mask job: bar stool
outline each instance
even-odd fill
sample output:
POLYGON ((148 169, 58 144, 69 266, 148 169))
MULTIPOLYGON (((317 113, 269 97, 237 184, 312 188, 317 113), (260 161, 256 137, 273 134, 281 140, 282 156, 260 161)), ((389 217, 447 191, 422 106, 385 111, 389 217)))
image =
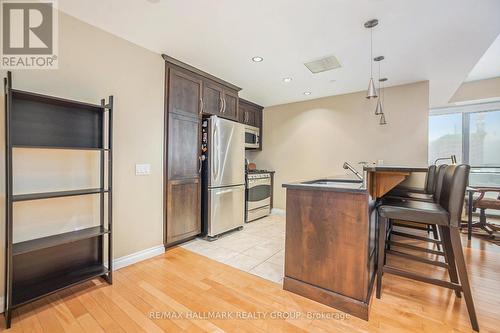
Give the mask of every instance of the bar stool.
POLYGON ((417 199, 432 200, 433 196, 435 192, 436 185, 437 171, 438 167, 435 165, 429 165, 426 175, 425 185, 423 189, 407 187, 401 187, 397 186, 386 195, 390 197, 395 197, 410 198, 417 199))
POLYGON ((438 203, 415 201, 404 201, 389 203, 384 203, 378 207, 379 221, 377 283, 376 297, 380 299, 383 273, 388 273, 455 290, 456 296, 461 298, 461 292, 463 292, 472 328, 476 331, 480 331, 475 310, 462 247, 459 229, 461 221, 461 215, 470 168, 468 165, 449 165, 445 170, 438 203), (413 255, 406 258, 447 268, 449 272, 451 282, 428 277, 420 274, 410 272, 394 267, 385 265, 385 254, 391 254, 391 250, 386 250, 387 224, 388 219, 394 219, 413 222, 425 225, 433 224, 438 226, 441 234, 446 263, 423 258, 417 259, 413 255))
MULTIPOLYGON (((398 191, 394 192, 392 191, 387 194, 382 203, 392 203, 410 200, 428 202, 439 202, 444 175, 447 165, 444 164, 437 167, 433 165, 429 167, 426 184, 426 187, 429 193, 423 193, 407 191, 398 191)), ((425 226, 418 223, 406 221, 393 223, 391 219, 389 222, 389 241, 393 232, 393 227, 396 226, 427 231, 428 233, 432 232, 438 250, 441 250, 441 242, 438 233, 438 226, 430 224, 425 226)), ((398 236, 414 238, 413 235, 401 232, 397 232, 398 236)), ((390 248, 390 242, 387 246, 390 248)), ((427 241, 431 241, 428 238, 427 241)))

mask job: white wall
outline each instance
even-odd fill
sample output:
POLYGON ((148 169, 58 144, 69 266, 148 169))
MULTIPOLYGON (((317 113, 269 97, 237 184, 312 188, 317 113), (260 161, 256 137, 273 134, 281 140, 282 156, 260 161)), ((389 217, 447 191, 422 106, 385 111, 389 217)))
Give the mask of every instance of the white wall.
MULTIPOLYGON (((114 223, 114 256, 117 258, 162 244, 163 236, 163 144, 164 114, 163 105, 164 62, 161 56, 80 21, 61 12, 59 20, 59 70, 23 70, 13 72, 13 88, 26 90, 99 104, 101 99, 113 94, 115 100, 114 123, 114 205, 113 209, 114 223), (135 163, 151 163, 151 176, 135 176, 135 163)), ((91 152, 37 151, 15 151, 14 162, 16 170, 14 188, 18 193, 40 190, 68 189, 74 187, 86 187, 96 183, 95 173, 98 160, 96 154, 91 152)), ((98 211, 97 199, 89 197, 74 197, 15 204, 14 213, 14 236, 17 241, 52 233, 72 230, 77 226, 95 224, 98 211)), ((4 221, 5 191, 5 179, 1 176, 0 205, 0 218, 4 221)), ((3 286, 4 249, 2 245, 0 256, 0 282, 3 286)), ((4 145, 2 142, 0 156, 0 174, 4 175, 4 145)), ((0 138, 4 138, 4 117, 0 117, 0 138)), ((4 227, 0 231, 0 237, 4 240, 4 227)), ((1 93, 0 105, 4 105, 4 97, 1 93)), ((6 76, 6 71, 0 71, 2 77, 6 76)))
POLYGON ((285 208, 285 190, 281 187, 283 183, 313 179, 345 173, 341 166, 345 160, 355 165, 360 161, 371 162, 381 160, 386 164, 414 165, 421 166, 427 164, 428 136, 429 90, 428 81, 411 84, 387 88, 385 94, 385 111, 388 124, 384 126, 378 125, 379 117, 374 115, 375 101, 366 100, 364 92, 355 93, 324 98, 303 102, 275 106, 264 109, 263 151, 246 153, 250 160, 257 163, 257 167, 276 171, 274 193, 275 208, 285 208))

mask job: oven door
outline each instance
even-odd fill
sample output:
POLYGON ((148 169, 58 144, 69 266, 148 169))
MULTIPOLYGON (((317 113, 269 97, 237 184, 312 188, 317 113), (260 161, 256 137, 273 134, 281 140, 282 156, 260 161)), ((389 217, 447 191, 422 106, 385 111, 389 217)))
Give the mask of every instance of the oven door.
POLYGON ((260 179, 249 179, 248 181, 247 206, 247 210, 251 210, 257 208, 265 206, 270 205, 271 189, 271 178, 262 178, 260 179))
POLYGON ((260 129, 256 127, 250 126, 245 126, 245 148, 259 148, 260 133, 260 129))

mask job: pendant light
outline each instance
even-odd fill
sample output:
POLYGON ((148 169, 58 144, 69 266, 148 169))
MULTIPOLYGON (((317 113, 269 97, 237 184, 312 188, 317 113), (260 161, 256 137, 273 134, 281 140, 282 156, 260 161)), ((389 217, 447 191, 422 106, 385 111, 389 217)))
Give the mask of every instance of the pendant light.
MULTIPOLYGON (((378 75, 379 87, 378 92, 380 96, 382 93, 381 90, 381 85, 383 81, 381 79, 381 61, 385 59, 384 56, 379 56, 374 58, 374 59, 378 64, 378 75)), ((375 112, 375 115, 378 115, 383 114, 383 107, 381 99, 382 99, 381 96, 378 98, 375 112)))
POLYGON ((378 89, 381 89, 380 92, 381 97, 380 97, 378 102, 380 102, 380 113, 377 113, 381 116, 379 124, 381 125, 385 125, 387 124, 384 112, 383 111, 383 105, 385 101, 385 82, 389 79, 385 78, 381 78, 380 77, 379 82, 381 85, 382 86, 378 89))
POLYGON ((377 19, 373 19, 366 22, 365 21, 364 27, 368 29, 370 29, 370 73, 371 71, 370 78, 366 98, 370 99, 373 98, 378 98, 377 93, 373 79, 373 28, 378 25, 378 21, 377 19))
POLYGON ((381 125, 385 125, 387 124, 385 116, 384 112, 383 114, 382 112, 379 124, 381 125))

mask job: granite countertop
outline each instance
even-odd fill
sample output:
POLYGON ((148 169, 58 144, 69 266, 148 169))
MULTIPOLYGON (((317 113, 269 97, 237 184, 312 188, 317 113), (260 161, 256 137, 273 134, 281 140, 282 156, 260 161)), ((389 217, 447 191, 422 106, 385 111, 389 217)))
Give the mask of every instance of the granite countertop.
POLYGON ((368 166, 364 166, 363 171, 374 172, 379 171, 392 172, 426 172, 428 171, 428 167, 424 166, 419 167, 411 166, 405 166, 385 165, 366 165, 368 166))
POLYGON ((365 184, 361 181, 354 177, 350 175, 336 175, 338 176, 325 177, 319 178, 315 180, 287 183, 282 185, 284 188, 291 189, 316 190, 325 191, 348 192, 355 193, 366 193, 367 191, 365 184))
MULTIPOLYGON (((365 184, 352 175, 347 175, 339 175, 328 177, 318 178, 314 180, 296 182, 286 183, 281 186, 288 189, 318 190, 323 191, 351 192, 352 193, 364 193, 368 192, 365 184)), ((378 165, 368 165, 363 168, 364 172, 425 172, 429 169, 424 166, 419 167, 411 166, 378 165)))

